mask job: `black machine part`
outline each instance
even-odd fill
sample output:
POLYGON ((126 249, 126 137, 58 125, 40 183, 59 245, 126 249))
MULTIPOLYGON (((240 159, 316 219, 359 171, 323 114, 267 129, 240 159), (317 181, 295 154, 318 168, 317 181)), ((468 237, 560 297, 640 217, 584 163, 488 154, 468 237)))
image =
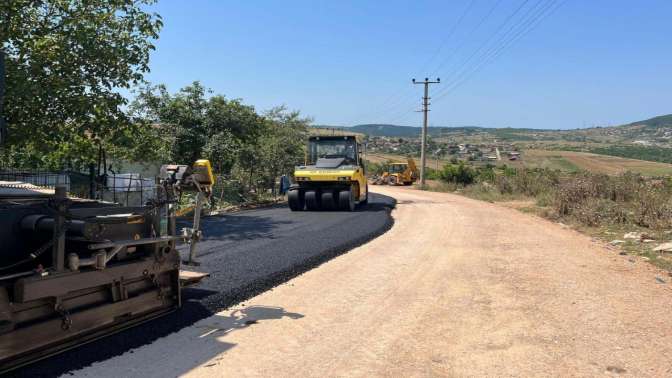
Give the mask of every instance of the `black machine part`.
POLYGON ((61 188, 51 198, 25 199, 21 202, 0 200, 0 225, 4 229, 0 234, 0 374, 23 365, 175 310, 181 305, 180 256, 175 248, 176 240, 183 238, 175 233, 174 218, 167 209, 171 199, 150 206, 130 208, 92 201, 79 201, 66 198, 61 188), (160 234, 162 220, 169 223, 167 234, 160 234))
MULTIPOLYGON (((103 225, 98 223, 81 220, 72 220, 68 222, 67 229, 68 234, 80 236, 88 240, 99 240, 103 233, 103 225)), ((52 231, 56 225, 56 219, 51 216, 43 214, 33 214, 25 217, 21 220, 21 229, 27 231, 52 231)))
POLYGON ((340 157, 336 157, 338 158, 318 158, 318 159, 315 165, 316 168, 320 168, 331 169, 340 167, 344 162, 346 158, 340 157))

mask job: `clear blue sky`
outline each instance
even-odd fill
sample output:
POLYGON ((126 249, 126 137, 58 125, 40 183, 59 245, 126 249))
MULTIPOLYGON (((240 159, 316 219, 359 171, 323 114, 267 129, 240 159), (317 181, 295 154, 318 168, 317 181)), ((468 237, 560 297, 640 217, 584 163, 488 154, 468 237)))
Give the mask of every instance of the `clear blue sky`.
POLYGON ((163 16, 165 25, 150 62, 151 72, 146 78, 153 83, 165 83, 172 92, 196 80, 230 98, 241 98, 261 111, 283 104, 314 118, 315 124, 348 125, 363 123, 391 123, 420 126, 421 114, 410 111, 419 107, 422 88, 411 84, 411 77, 439 76, 443 83, 432 87, 431 125, 473 125, 493 127, 571 128, 595 125, 620 124, 672 112, 672 0, 566 0, 526 0, 382 1, 261 1, 192 1, 160 0, 150 8, 163 16), (562 5, 538 21, 535 28, 524 34, 539 12, 555 9, 554 4, 562 5), (521 36, 513 45, 503 44, 519 32, 521 36), (453 79, 462 84, 447 92, 453 79), (478 68, 489 56, 496 59, 478 68))

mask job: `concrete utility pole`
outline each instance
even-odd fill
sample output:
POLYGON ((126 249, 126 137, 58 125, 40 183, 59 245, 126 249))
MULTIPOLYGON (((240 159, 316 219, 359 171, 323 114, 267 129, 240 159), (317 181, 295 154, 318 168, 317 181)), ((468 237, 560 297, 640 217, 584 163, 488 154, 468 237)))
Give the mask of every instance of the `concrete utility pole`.
POLYGON ((425 184, 425 177, 426 155, 427 131, 428 123, 429 101, 429 84, 436 84, 440 83, 440 78, 437 78, 436 81, 431 81, 426 77, 423 82, 418 82, 414 79, 412 79, 413 84, 424 84, 423 110, 422 108, 423 116, 423 127, 422 131, 421 152, 421 170, 420 174, 421 178, 421 187, 424 188, 425 184))

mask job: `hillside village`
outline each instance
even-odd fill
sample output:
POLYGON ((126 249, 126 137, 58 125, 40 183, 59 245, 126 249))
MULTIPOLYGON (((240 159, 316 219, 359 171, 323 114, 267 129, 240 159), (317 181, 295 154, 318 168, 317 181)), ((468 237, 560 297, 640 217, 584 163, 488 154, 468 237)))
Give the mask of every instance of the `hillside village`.
MULTIPOLYGON (((473 162, 483 161, 484 162, 491 161, 508 160, 513 161, 521 159, 522 155, 520 149, 515 144, 503 141, 495 140, 491 142, 475 143, 462 143, 455 141, 444 141, 438 139, 429 139, 428 144, 429 155, 435 158, 446 159, 454 159, 473 162)), ((369 137, 367 148, 370 153, 378 153, 413 156, 416 157, 420 155, 421 142, 421 138, 404 138, 381 136, 369 137)))
MULTIPOLYGON (((529 161, 537 151, 547 151, 542 154, 558 161, 565 151, 594 154, 661 163, 672 163, 672 115, 663 115, 618 126, 560 130, 519 128, 488 128, 472 126, 449 127, 433 126, 428 128, 428 157, 441 160, 461 160, 475 163, 493 161, 501 162, 522 160, 529 161)), ((416 127, 385 124, 363 124, 350 127, 314 126, 310 130, 327 132, 354 133, 365 135, 368 141, 368 150, 373 153, 418 157, 420 153, 420 128, 416 127)))

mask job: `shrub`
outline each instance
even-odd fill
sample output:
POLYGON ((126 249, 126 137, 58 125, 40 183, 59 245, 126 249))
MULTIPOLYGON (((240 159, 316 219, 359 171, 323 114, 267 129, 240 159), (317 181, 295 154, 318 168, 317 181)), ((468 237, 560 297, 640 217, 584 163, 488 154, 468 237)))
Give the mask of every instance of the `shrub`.
POLYGON ((442 181, 447 182, 465 185, 468 185, 474 183, 477 174, 475 170, 469 166, 465 165, 462 161, 458 165, 448 164, 444 166, 439 176, 442 181))
POLYGON ((640 226, 657 229, 668 228, 672 227, 672 204, 671 193, 666 191, 651 187, 647 187, 640 190, 636 193, 636 198, 634 201, 634 223, 640 226))
POLYGON ((506 199, 520 195, 536 198, 538 206, 549 207, 547 216, 554 219, 570 218, 584 225, 595 227, 606 224, 630 224, 655 229, 672 229, 672 178, 647 178, 635 173, 627 173, 617 176, 611 176, 586 172, 570 173, 540 168, 532 169, 518 169, 505 166, 501 167, 486 166, 475 168, 461 164, 446 165, 439 175, 443 182, 465 186, 464 193, 473 197, 490 201, 506 199))

